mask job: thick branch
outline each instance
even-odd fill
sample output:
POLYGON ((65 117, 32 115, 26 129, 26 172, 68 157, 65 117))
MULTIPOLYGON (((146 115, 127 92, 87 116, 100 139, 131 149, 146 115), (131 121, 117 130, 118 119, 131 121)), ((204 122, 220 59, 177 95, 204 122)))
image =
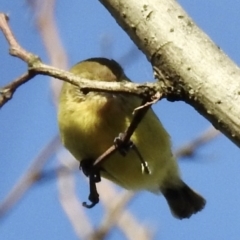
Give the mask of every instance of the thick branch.
POLYGON ((146 55, 155 67, 157 76, 163 86, 168 86, 168 92, 166 95, 169 100, 183 100, 193 106, 197 111, 208 119, 216 128, 220 130, 235 143, 240 146, 240 85, 240 70, 209 38, 209 37, 200 30, 187 15, 175 0, 141 0, 137 1, 133 0, 100 0, 137 45, 146 55))
MULTIPOLYGON (((130 0, 126 1, 122 0, 101 0, 126 30, 152 63, 154 67, 159 83, 149 84, 115 83, 92 81, 80 78, 70 73, 43 64, 38 57, 20 47, 11 32, 4 14, 0 14, 0 27, 10 45, 10 53, 28 63, 29 67, 29 71, 32 75, 41 74, 49 75, 69 82, 78 86, 83 89, 98 91, 113 91, 119 93, 123 93, 134 94, 148 99, 152 97, 157 93, 171 100, 183 100, 190 104, 210 121, 216 128, 220 130, 240 147, 240 109, 239 105, 240 95, 239 91, 240 87, 240 72, 237 66, 222 53, 217 46, 214 45, 208 37, 197 28, 175 1, 171 0, 159 0, 138 1, 130 0)), ((4 93, 7 88, 3 88, 0 92, 4 93)))

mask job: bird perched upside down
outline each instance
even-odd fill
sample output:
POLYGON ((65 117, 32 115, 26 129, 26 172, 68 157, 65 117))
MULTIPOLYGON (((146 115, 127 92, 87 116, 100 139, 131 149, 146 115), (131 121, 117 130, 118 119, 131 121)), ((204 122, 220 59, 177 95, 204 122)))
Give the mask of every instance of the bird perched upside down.
MULTIPOLYGON (((188 218, 193 214, 203 209, 206 203, 204 198, 194 191, 186 184, 181 179, 177 163, 171 151, 171 146, 170 137, 155 114, 150 108, 131 137, 131 140, 147 163, 151 174, 143 174, 139 161, 139 157, 134 150, 130 149, 124 157, 118 150, 101 164, 100 175, 127 189, 136 191, 141 190, 147 190, 156 193, 162 193, 166 200, 174 216, 181 219, 188 218)), ((113 140, 128 127, 133 117, 133 110, 141 105, 141 99, 136 96, 113 93, 114 92, 82 91, 76 86, 65 82, 62 88, 60 99, 58 118, 60 133, 63 144, 73 155, 77 160, 85 165, 91 166, 93 160, 95 160, 113 144, 113 140)), ((123 82, 130 81, 126 76, 122 68, 117 62, 103 58, 93 58, 81 62, 75 65, 70 71, 79 76, 91 80, 95 80, 111 82, 123 82)), ((85 167, 83 170, 87 171, 85 167)))

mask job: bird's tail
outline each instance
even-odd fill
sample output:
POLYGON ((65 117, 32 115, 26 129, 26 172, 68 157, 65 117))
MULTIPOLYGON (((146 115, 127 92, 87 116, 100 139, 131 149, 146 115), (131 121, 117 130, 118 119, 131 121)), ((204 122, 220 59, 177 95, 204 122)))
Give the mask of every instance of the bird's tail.
POLYGON ((161 189, 161 191, 166 199, 173 215, 177 218, 181 219, 185 218, 189 218, 192 214, 194 214, 203 209, 206 203, 205 199, 200 195, 194 191, 186 184, 182 181, 179 184, 175 186, 171 186, 161 189))

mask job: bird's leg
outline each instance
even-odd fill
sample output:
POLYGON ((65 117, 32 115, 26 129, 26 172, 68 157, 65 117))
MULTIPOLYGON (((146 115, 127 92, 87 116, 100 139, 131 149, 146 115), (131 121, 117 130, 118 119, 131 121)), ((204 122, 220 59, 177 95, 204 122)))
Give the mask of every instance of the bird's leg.
POLYGON ((119 136, 114 139, 114 143, 115 145, 118 149, 120 153, 124 156, 126 156, 129 150, 132 149, 135 151, 139 158, 141 164, 142 172, 147 174, 151 174, 151 172, 148 166, 148 164, 143 158, 136 145, 130 140, 126 143, 124 141, 125 134, 124 133, 120 133, 119 136))
POLYGON ((80 168, 83 172, 89 179, 89 183, 90 193, 88 198, 91 203, 83 202, 83 206, 87 208, 91 208, 95 206, 99 201, 99 195, 97 191, 96 183, 101 181, 100 173, 100 169, 97 168, 93 166, 93 162, 95 162, 91 159, 83 159, 80 163, 80 168))
POLYGON ((82 159, 80 163, 79 169, 83 171, 81 172, 83 172, 85 176, 89 177, 90 174, 92 170, 94 159, 88 158, 86 159, 82 159))
POLYGON ((136 144, 135 146, 134 143, 132 148, 136 153, 137 154, 139 159, 141 163, 142 173, 144 173, 150 175, 151 173, 151 171, 149 167, 148 168, 148 163, 144 160, 140 152, 136 146, 136 144))

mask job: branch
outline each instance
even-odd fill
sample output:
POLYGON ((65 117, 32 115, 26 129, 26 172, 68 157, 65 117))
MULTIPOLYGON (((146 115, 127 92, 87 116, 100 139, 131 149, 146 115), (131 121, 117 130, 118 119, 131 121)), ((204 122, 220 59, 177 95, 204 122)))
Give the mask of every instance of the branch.
MULTIPOLYGON (((129 142, 132 135, 139 124, 151 106, 153 104, 161 98, 160 94, 159 96, 155 96, 155 100, 154 98, 151 102, 147 102, 147 99, 144 99, 141 106, 133 110, 133 114, 134 114, 133 118, 130 124, 123 135, 122 139, 122 145, 126 144, 129 142)), ((104 162, 102 161, 104 161, 112 155, 115 151, 119 150, 119 146, 115 144, 114 144, 110 147, 101 155, 95 160, 93 166, 97 167, 98 166, 104 162)), ((149 172, 147 165, 143 165, 145 172, 149 172)), ((141 163, 144 164, 144 162, 141 163)))
POLYGON ((21 59, 26 62, 27 62, 31 61, 32 55, 32 54, 23 49, 18 43, 11 30, 9 27, 8 22, 9 19, 7 15, 2 13, 0 13, 0 28, 4 35, 10 47, 9 50, 10 55, 17 57, 21 59))
MULTIPOLYGON (((91 81, 84 79, 82 79, 68 72, 51 67, 46 65, 41 62, 40 58, 26 51, 19 46, 14 37, 11 33, 10 29, 7 23, 5 15, 2 14, 2 25, 3 32, 7 34, 6 37, 10 45, 10 49, 12 48, 11 44, 13 43, 15 46, 14 56, 21 56, 21 58, 28 63, 29 67, 29 71, 35 75, 40 73, 56 77, 62 79, 80 87, 82 89, 84 89, 83 85, 85 84, 87 89, 96 91, 95 87, 98 83, 97 91, 99 91, 99 86, 107 89, 111 91, 125 93, 129 93, 133 94, 132 88, 134 87, 138 93, 136 94, 144 96, 143 105, 145 106, 140 106, 134 114, 133 120, 127 129, 122 139, 122 144, 128 143, 133 133, 144 116, 153 103, 160 99, 161 94, 160 93, 152 95, 153 91, 151 91, 146 94, 146 89, 142 90, 142 86, 138 89, 136 84, 130 83, 119 83, 115 82, 110 84, 109 82, 95 81, 91 81), (112 84, 117 86, 112 89, 112 84), (132 84, 132 87, 127 87, 132 84), (11 40, 14 39, 14 41, 11 40), (150 100, 150 102, 147 101, 150 100)), ((107 159, 112 153, 119 149, 119 146, 113 145, 95 161, 95 166, 99 165, 103 161, 107 159)), ((146 173, 150 173, 147 164, 141 156, 140 152, 135 147, 135 151, 138 153, 141 165, 146 173)))
POLYGON ((65 71, 49 66, 38 61, 30 67, 30 70, 39 74, 51 76, 65 81, 77 86, 83 90, 91 91, 108 92, 112 92, 119 93, 136 95, 145 98, 152 98, 157 93, 162 93, 162 88, 155 83, 138 84, 130 82, 123 83, 115 82, 106 82, 94 80, 89 80, 75 75, 69 72, 65 71))
POLYGON ((119 23, 127 32, 139 47, 143 51, 154 66, 156 78, 160 81, 157 83, 150 83, 142 84, 90 81, 76 76, 72 74, 43 64, 37 56, 26 51, 18 45, 8 26, 5 14, 0 14, 0 26, 10 46, 10 53, 14 56, 16 56, 28 63, 29 71, 38 74, 49 75, 68 82, 80 87, 81 89, 91 91, 113 91, 117 93, 123 93, 134 94, 144 98, 151 98, 157 93, 171 100, 182 100, 193 106, 197 111, 208 119, 213 124, 215 128, 220 130, 237 145, 240 146, 240 107, 239 108, 240 96, 239 92, 240 86, 240 69, 203 33, 199 29, 174 0, 140 0, 136 2, 135 0, 100 0, 111 12, 119 23))
POLYGON ((5 88, 0 88, 0 108, 12 98, 14 93, 18 87, 19 87, 34 77, 35 75, 34 73, 26 72, 21 76, 17 78, 12 82, 4 87, 5 88))
MULTIPOLYGON (((112 82, 95 81, 82 78, 71 73, 67 71, 61 70, 51 66, 44 64, 39 57, 27 51, 20 46, 17 42, 8 24, 7 20, 6 15, 0 13, 0 28, 4 34, 9 44, 10 48, 10 54, 21 59, 27 63, 30 76, 32 77, 39 74, 46 75, 65 81, 77 86, 83 90, 92 91, 103 91, 119 93, 131 94, 150 99, 157 93, 162 95, 163 89, 158 83, 135 84, 131 82, 126 83, 112 82)), ((6 88, 4 87, 0 92, 5 92, 6 88)), ((4 104, 3 100, 0 104, 2 105, 4 104)), ((21 84, 17 85, 20 86, 21 84)))
POLYGON ((193 106, 197 111, 208 119, 216 128, 220 130, 230 139, 240 147, 240 96, 239 92, 240 86, 240 70, 211 40, 208 36, 201 31, 187 15, 175 0, 141 0, 137 1, 133 0, 99 0, 109 11, 120 25, 151 62, 156 70, 156 75, 160 83, 168 89, 168 93, 164 92, 164 96, 171 100, 182 100, 193 106))

